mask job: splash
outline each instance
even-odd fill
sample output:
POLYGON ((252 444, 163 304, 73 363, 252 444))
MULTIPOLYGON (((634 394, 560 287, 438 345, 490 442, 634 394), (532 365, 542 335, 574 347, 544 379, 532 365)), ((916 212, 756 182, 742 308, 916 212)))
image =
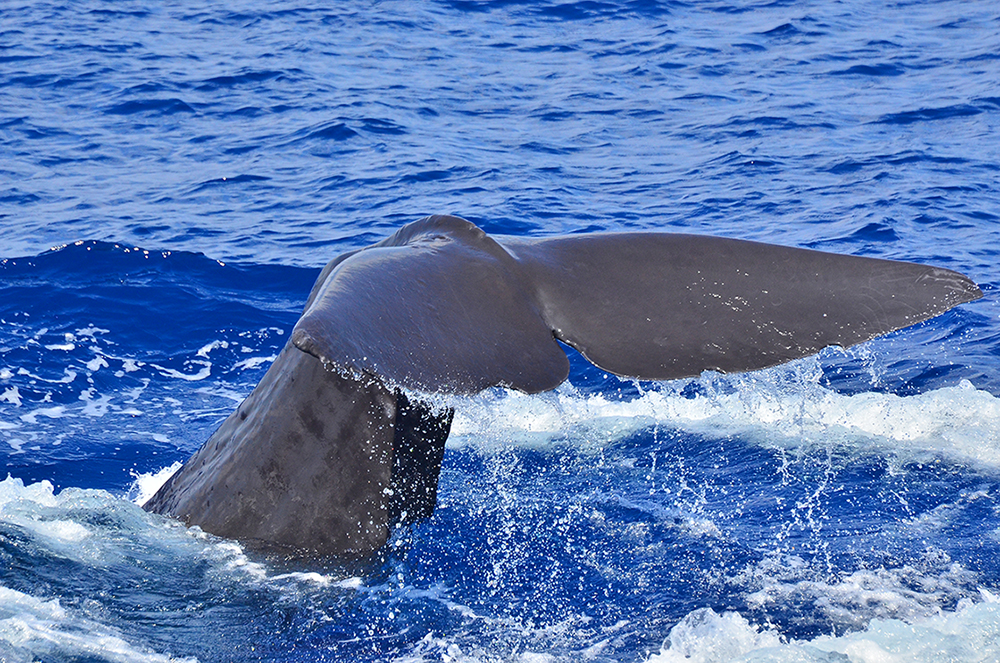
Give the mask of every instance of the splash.
POLYGON ((154 472, 144 473, 133 473, 134 481, 128 492, 133 502, 141 507, 183 466, 179 460, 170 465, 154 472))
POLYGON ((64 608, 58 599, 42 599, 11 589, 0 586, 0 660, 12 663, 28 662, 40 660, 76 660, 83 659, 105 661, 112 663, 195 663, 196 658, 176 658, 168 654, 162 654, 128 643, 116 629, 93 620, 79 611, 64 608))
POLYGON ((708 375, 696 380, 637 385, 635 397, 616 399, 604 393, 585 393, 566 383, 551 393, 530 396, 510 391, 493 391, 479 397, 450 401, 457 408, 450 445, 501 445, 510 443, 545 445, 551 441, 571 438, 598 450, 609 442, 653 426, 665 426, 718 438, 741 436, 766 446, 798 448, 819 444, 896 454, 908 460, 940 454, 953 460, 993 468, 1000 467, 1000 399, 986 391, 977 389, 968 381, 909 397, 877 392, 842 394, 820 384, 820 362, 813 358, 788 366, 740 376, 708 375))
POLYGON ((660 652, 648 659, 648 663, 795 663, 939 663, 946 661, 976 663, 999 660, 1000 654, 1000 602, 995 595, 983 589, 980 601, 963 601, 957 610, 910 622, 896 619, 874 620, 863 630, 842 636, 823 636, 807 641, 786 640, 774 627, 754 625, 738 613, 726 612, 719 614, 708 608, 694 611, 673 627, 660 652))

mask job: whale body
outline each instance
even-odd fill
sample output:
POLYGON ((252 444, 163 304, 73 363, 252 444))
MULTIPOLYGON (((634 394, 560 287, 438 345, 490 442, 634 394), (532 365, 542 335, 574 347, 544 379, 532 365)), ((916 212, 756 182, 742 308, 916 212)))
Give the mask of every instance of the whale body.
POLYGON ((418 394, 470 394, 498 386, 533 393, 553 389, 568 377, 569 361, 559 342, 568 344, 605 371, 636 379, 666 380, 695 376, 707 370, 726 373, 757 370, 813 354, 830 345, 847 347, 930 318, 983 295, 966 276, 943 268, 716 237, 652 232, 609 233, 542 238, 492 237, 470 222, 451 216, 432 216, 410 224, 375 245, 337 257, 322 270, 285 348, 247 399, 144 506, 147 510, 173 516, 216 535, 294 554, 365 557, 384 545, 393 527, 432 515, 438 478, 453 412, 432 407, 418 394))

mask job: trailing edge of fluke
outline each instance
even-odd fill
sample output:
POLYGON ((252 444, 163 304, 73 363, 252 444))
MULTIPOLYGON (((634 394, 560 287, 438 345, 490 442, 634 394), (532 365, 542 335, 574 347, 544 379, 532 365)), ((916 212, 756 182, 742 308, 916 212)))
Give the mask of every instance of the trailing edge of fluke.
POLYGON ((806 356, 832 344, 847 347, 930 318, 983 295, 969 278, 950 270, 911 263, 836 254, 718 237, 650 232, 573 235, 547 238, 491 237, 471 223, 453 216, 432 216, 405 226, 381 243, 337 257, 322 270, 288 344, 255 389, 218 430, 144 506, 222 536, 297 555, 368 556, 385 543, 393 525, 429 516, 435 505, 438 474, 452 417, 413 397, 413 392, 470 394, 498 385, 530 393, 553 389, 567 378, 570 364, 558 341, 571 345, 597 366, 621 376, 659 381, 694 376, 706 370, 729 372, 752 371, 806 356))

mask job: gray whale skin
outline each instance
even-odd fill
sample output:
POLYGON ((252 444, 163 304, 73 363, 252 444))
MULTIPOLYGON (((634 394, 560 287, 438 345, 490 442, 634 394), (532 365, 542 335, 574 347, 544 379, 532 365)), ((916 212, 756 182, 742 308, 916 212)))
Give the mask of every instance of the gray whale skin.
POLYGON ((438 475, 453 413, 434 409, 413 393, 471 394, 497 385, 531 393, 553 389, 567 378, 570 364, 559 342, 570 345, 603 370, 632 378, 662 380, 694 376, 708 369, 725 373, 756 370, 812 354, 829 345, 850 346, 933 317, 983 294, 966 276, 947 269, 715 237, 649 232, 574 235, 538 239, 489 236, 473 224, 453 216, 432 216, 405 226, 381 242, 336 258, 323 269, 285 348, 248 398, 144 506, 148 511, 170 515, 213 534, 292 555, 366 557, 384 545, 393 527, 429 516, 435 507, 438 475))

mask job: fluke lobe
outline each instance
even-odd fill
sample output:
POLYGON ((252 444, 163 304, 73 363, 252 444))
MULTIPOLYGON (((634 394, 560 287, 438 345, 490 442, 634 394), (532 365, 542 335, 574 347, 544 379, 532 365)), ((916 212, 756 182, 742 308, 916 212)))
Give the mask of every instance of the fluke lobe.
POLYGON ((694 376, 706 370, 737 372, 763 368, 812 354, 829 345, 850 346, 927 319, 982 296, 978 286, 960 273, 935 267, 714 237, 648 232, 577 235, 538 239, 489 236, 473 224, 453 216, 432 216, 410 224, 375 245, 340 256, 324 267, 286 346, 256 388, 215 433, 144 506, 149 511, 171 515, 214 534, 296 554, 356 557, 372 553, 385 543, 393 526, 431 515, 435 504, 438 476, 452 416, 412 397, 413 392, 470 394, 496 385, 534 393, 554 388, 567 378, 570 364, 558 341, 571 345, 599 367, 624 377, 663 380, 694 376))

